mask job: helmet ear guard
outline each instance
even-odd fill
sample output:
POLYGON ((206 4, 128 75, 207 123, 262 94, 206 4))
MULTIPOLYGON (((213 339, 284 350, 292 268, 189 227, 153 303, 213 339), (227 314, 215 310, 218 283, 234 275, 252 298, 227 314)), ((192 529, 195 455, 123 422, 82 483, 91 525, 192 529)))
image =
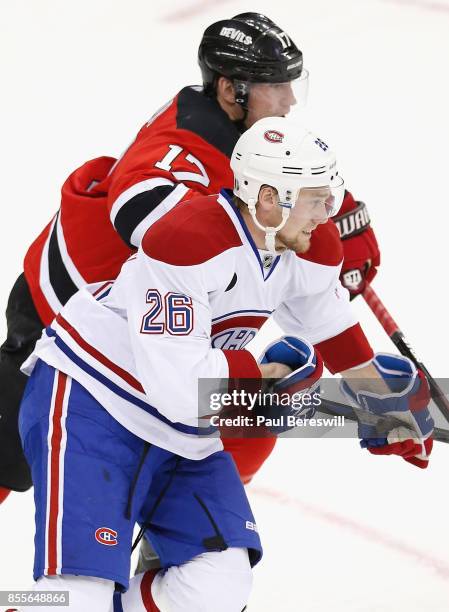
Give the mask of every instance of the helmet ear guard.
POLYGON ((241 135, 236 144, 231 157, 231 168, 234 174, 234 194, 246 204, 256 226, 265 231, 267 250, 275 252, 274 248, 276 233, 282 229, 287 221, 292 209, 296 204, 301 188, 329 188, 331 193, 326 211, 327 216, 337 214, 344 196, 344 182, 338 175, 335 153, 320 139, 292 119, 281 117, 269 117, 258 121, 241 135), (263 185, 268 185, 278 190, 279 204, 282 208, 282 222, 276 227, 264 227, 257 218, 256 207, 259 197, 260 190, 263 185))
POLYGON ((246 110, 248 106, 249 88, 248 83, 245 81, 235 80, 233 81, 235 93, 235 102, 241 105, 246 110))

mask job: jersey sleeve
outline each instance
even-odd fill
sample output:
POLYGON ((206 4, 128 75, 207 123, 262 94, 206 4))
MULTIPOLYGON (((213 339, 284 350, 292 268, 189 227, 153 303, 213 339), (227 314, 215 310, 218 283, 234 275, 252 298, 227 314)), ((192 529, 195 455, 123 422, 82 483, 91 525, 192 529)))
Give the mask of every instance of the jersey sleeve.
MULTIPOLYGON (((140 248, 135 262, 130 262, 134 267, 126 288, 128 307, 128 324, 138 377, 152 405, 161 413, 173 422, 190 423, 198 418, 200 396, 199 385, 201 380, 237 378, 260 378, 260 371, 254 358, 247 350, 227 351, 211 347, 211 309, 209 294, 220 289, 220 270, 232 264, 232 254, 226 253, 198 265, 173 265, 149 256, 140 248)), ((201 405, 201 414, 205 413, 206 404, 201 405)), ((203 393, 206 387, 200 387, 203 393)))
POLYGON ((138 247, 147 229, 164 214, 181 202, 189 200, 198 195, 206 195, 219 192, 222 187, 232 186, 232 175, 230 170, 228 157, 204 138, 190 130, 179 128, 176 121, 177 103, 176 98, 172 104, 153 121, 143 127, 136 138, 115 167, 111 176, 108 199, 108 207, 111 221, 118 233, 128 246, 138 247))
POLYGON ((303 336, 311 342, 320 352, 327 368, 334 373, 368 362, 373 356, 373 351, 350 305, 348 292, 341 284, 338 278, 340 266, 330 268, 303 261, 302 266, 306 276, 312 277, 315 284, 317 276, 329 279, 327 283, 317 291, 311 290, 305 295, 292 296, 284 301, 274 314, 274 318, 286 334, 303 336))

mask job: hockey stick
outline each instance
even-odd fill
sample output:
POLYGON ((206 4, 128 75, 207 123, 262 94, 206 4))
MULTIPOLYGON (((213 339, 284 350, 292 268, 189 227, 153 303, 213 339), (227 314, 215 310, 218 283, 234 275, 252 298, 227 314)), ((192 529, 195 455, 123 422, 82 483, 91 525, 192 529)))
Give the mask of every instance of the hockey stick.
MULTIPOLYGON (((333 400, 325 399, 321 404, 317 412, 320 412, 331 416, 342 415, 350 421, 358 422, 354 409, 350 406, 333 400)), ((433 433, 433 439, 440 442, 449 443, 449 431, 441 428, 435 427, 433 433)), ((380 424, 387 420, 379 416, 378 421, 380 424)), ((402 424, 398 419, 398 425, 402 424)))
POLYGON ((409 358, 425 375, 428 381, 432 398, 445 420, 449 423, 449 401, 440 387, 422 362, 418 360, 413 350, 406 339, 403 333, 369 283, 367 283, 362 295, 370 308, 386 332, 401 354, 409 358))

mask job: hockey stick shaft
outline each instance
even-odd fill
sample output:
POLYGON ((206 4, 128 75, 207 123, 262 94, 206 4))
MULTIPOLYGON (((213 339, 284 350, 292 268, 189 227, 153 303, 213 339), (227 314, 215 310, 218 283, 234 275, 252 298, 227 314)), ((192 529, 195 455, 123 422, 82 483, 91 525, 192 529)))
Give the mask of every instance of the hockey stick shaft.
POLYGON ((392 317, 372 287, 367 283, 363 292, 363 296, 366 302, 386 332, 401 354, 409 358, 418 368, 422 370, 428 381, 432 398, 434 402, 447 422, 449 423, 449 401, 445 394, 423 363, 417 358, 412 348, 397 324, 392 317))
MULTIPOLYGON (((344 415, 348 420, 356 422, 358 421, 351 407, 347 405, 331 400, 325 399, 318 410, 329 415, 344 415)), ((433 433, 433 439, 440 442, 449 443, 449 431, 441 428, 435 427, 433 433)))

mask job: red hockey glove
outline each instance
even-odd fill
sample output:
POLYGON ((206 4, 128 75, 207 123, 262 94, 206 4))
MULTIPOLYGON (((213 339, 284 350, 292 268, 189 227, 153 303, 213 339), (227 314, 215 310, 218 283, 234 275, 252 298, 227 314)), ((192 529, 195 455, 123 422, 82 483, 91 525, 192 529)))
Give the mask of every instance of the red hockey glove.
POLYGON ((372 392, 353 392, 347 381, 342 380, 341 391, 352 404, 362 409, 357 411, 359 426, 358 430, 361 447, 376 455, 399 455, 408 462, 420 468, 427 468, 433 444, 432 438, 434 426, 434 421, 428 409, 430 398, 428 384, 423 373, 407 358, 403 356, 378 353, 372 362, 390 389, 390 393, 380 395, 372 392))
POLYGON ((377 268, 380 264, 380 253, 375 235, 370 225, 370 220, 366 206, 363 202, 355 201, 352 195, 346 190, 344 200, 338 216, 332 218, 340 232, 344 253, 344 260, 340 277, 341 283, 350 291, 351 299, 363 292, 366 282, 371 282, 377 273, 377 268))

